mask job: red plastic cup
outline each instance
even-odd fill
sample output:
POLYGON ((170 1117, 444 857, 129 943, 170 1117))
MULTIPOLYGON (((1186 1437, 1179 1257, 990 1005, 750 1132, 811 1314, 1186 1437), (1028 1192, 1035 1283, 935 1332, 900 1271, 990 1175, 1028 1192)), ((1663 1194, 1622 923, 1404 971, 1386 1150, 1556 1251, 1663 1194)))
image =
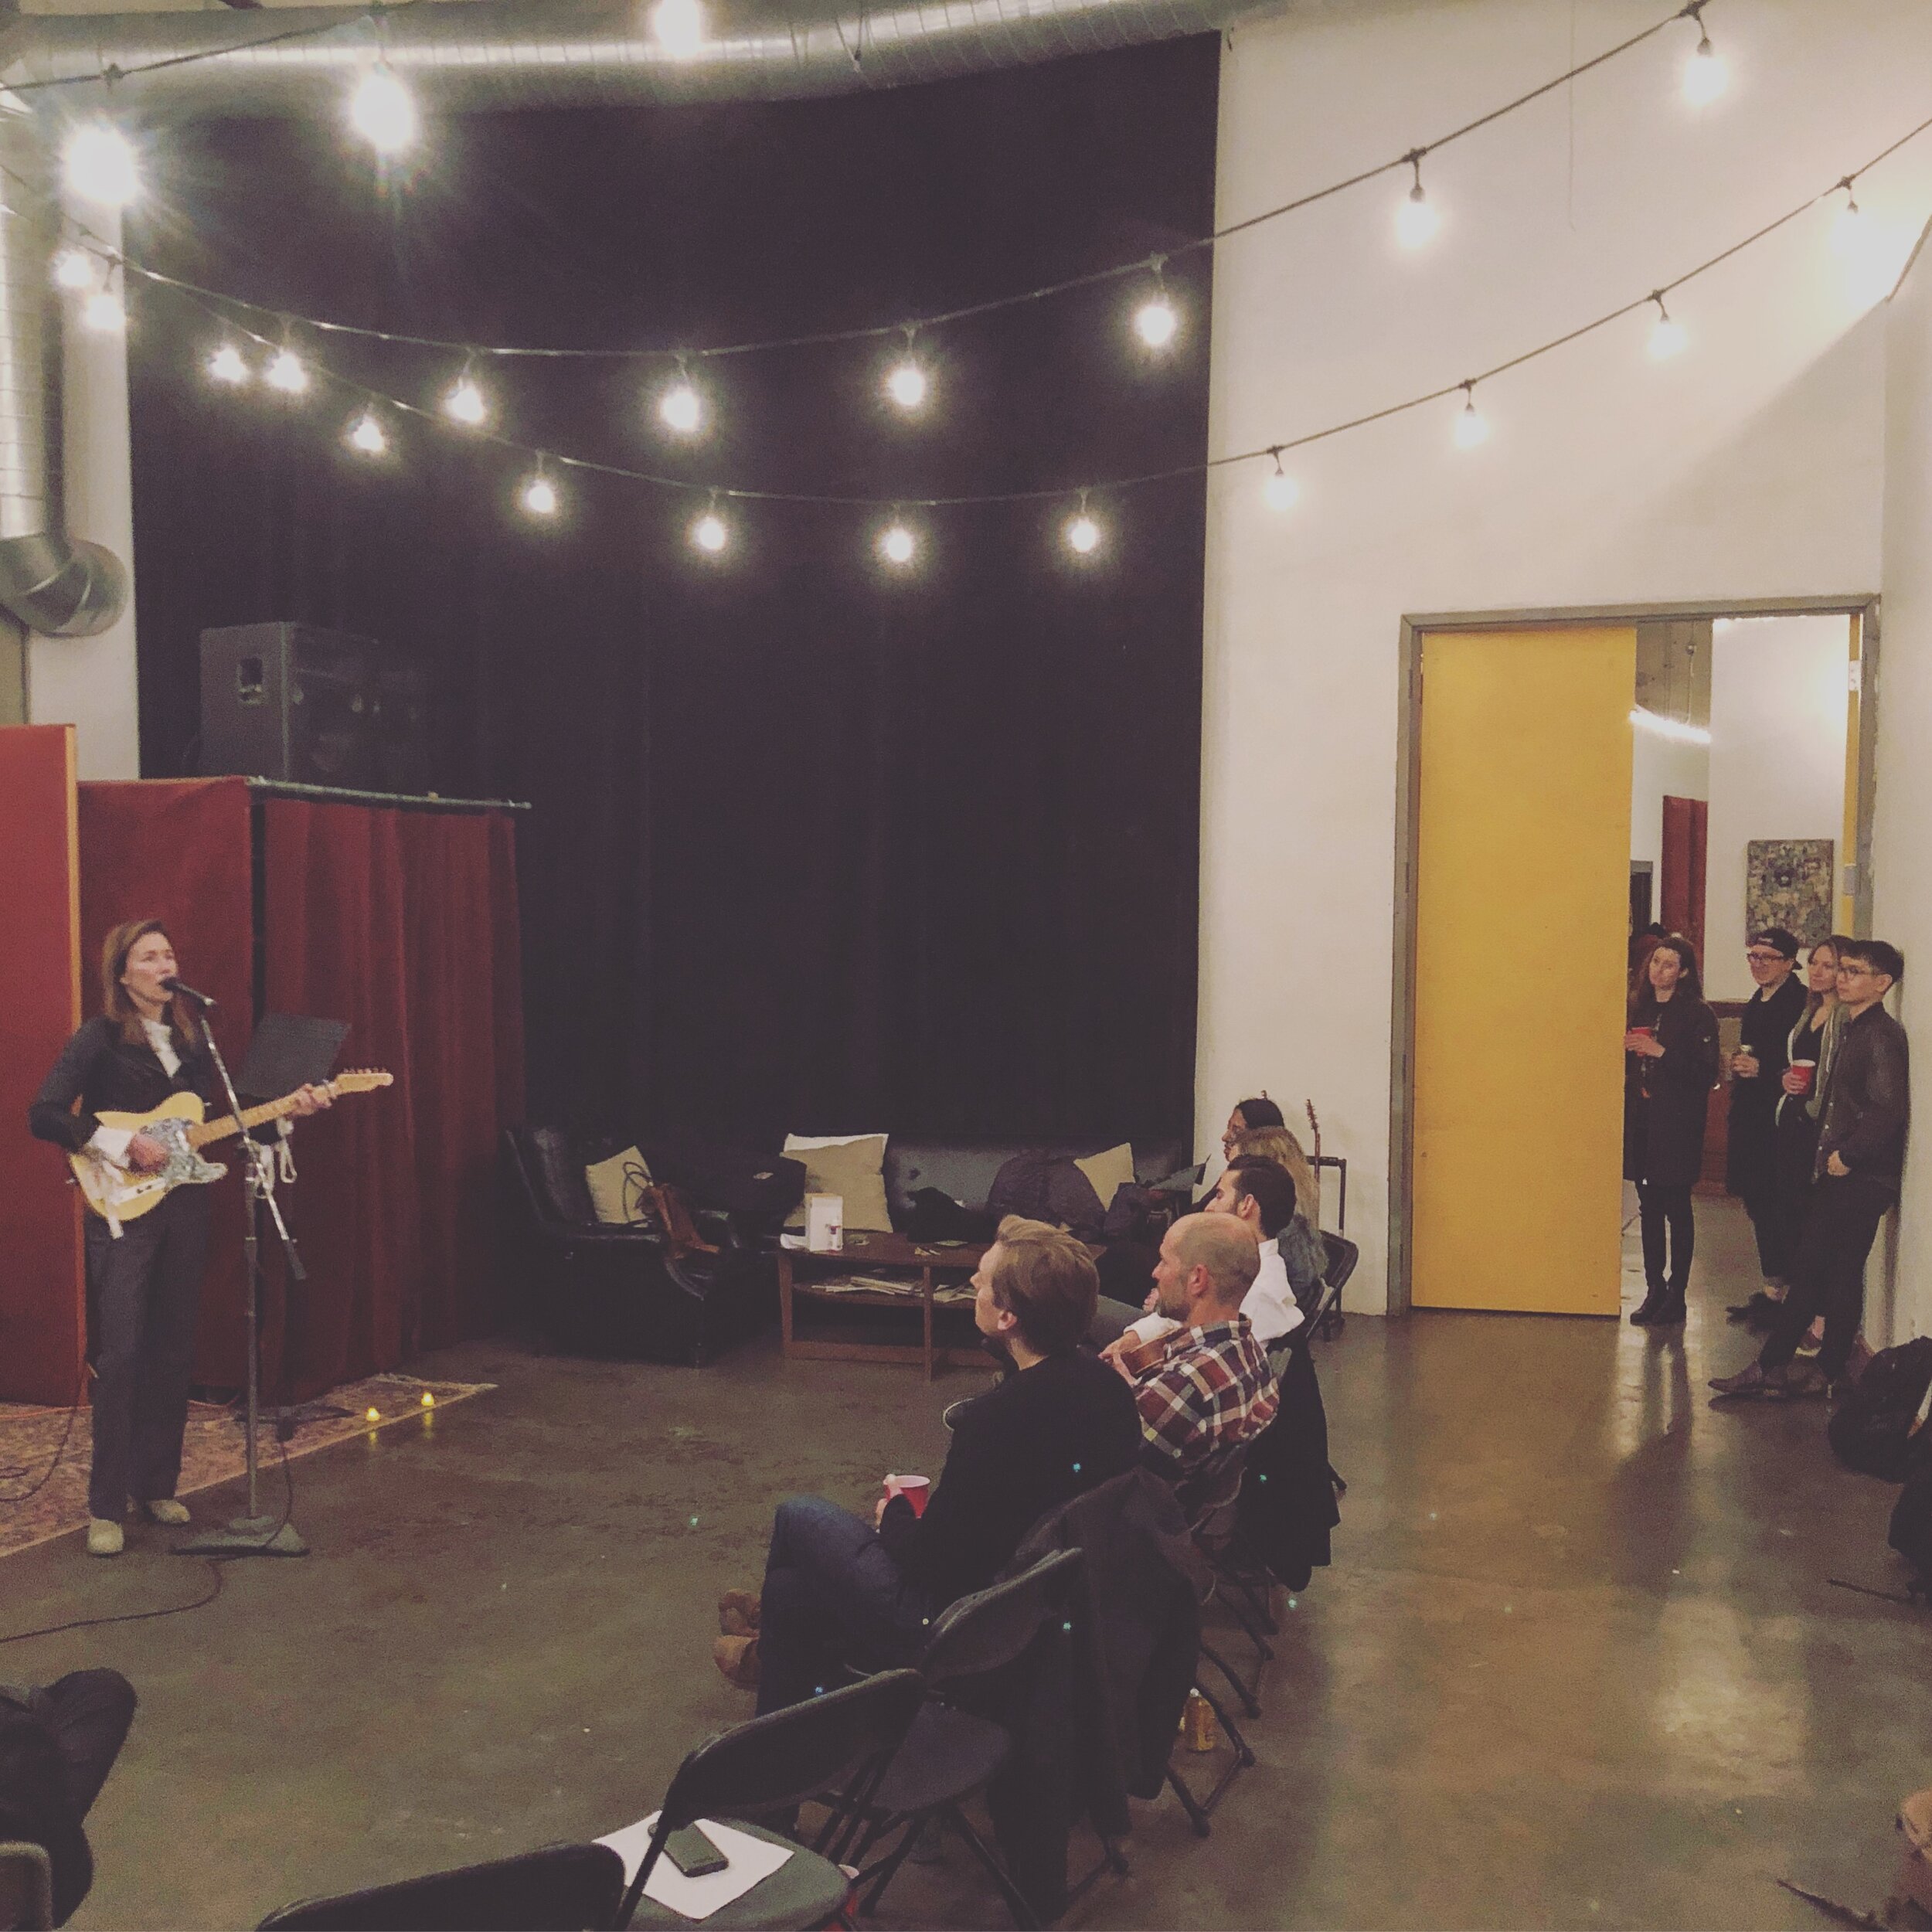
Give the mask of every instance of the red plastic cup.
POLYGON ((1791 1063, 1790 1070, 1801 1081, 1796 1092, 1801 1095, 1808 1094, 1811 1091, 1818 1063, 1815 1060, 1795 1060, 1791 1063))
POLYGON ((916 1517, 922 1516, 930 1495, 930 1485, 929 1479, 922 1475, 893 1475, 886 1479, 888 1494, 902 1495, 910 1505, 916 1517))

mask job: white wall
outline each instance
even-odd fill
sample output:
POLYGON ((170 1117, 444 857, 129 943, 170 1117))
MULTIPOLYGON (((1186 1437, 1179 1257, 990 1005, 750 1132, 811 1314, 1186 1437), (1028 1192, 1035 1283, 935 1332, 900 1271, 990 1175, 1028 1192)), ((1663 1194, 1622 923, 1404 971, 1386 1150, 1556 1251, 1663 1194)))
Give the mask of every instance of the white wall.
POLYGON ((1650 730, 1634 728, 1631 853, 1632 862, 1648 862, 1652 866, 1652 918, 1662 917, 1662 800, 1666 797, 1708 799, 1709 752, 1705 746, 1660 736, 1650 730))
MULTIPOLYGON (((1828 250, 1823 208, 1685 290, 1671 304, 1692 338, 1682 357, 1651 364, 1640 317, 1497 380, 1482 396, 1495 434, 1474 453, 1452 448, 1448 403, 1324 442, 1291 457, 1304 500, 1285 518, 1263 507, 1259 465, 1216 472, 1210 491, 1205 663, 1197 1145, 1209 1146, 1230 1101, 1254 1089, 1317 1100, 1331 1146, 1351 1159, 1349 1232, 1365 1249, 1349 1305, 1380 1307, 1385 1289, 1399 625, 1404 613, 1869 592, 1879 580, 1884 325, 1866 315, 1876 277, 1850 274, 1828 250), (1281 827, 1266 893, 1254 889, 1252 830, 1281 827)), ((1216 252, 1209 434, 1216 452, 1282 440, 1465 376, 1641 294, 1821 189, 1924 114, 1923 77, 1932 69, 1932 9, 1913 0, 1738 0, 1709 22, 1735 75, 1730 94, 1699 114, 1677 93, 1688 26, 1430 160, 1427 176, 1446 224, 1430 249, 1405 256, 1392 239, 1398 182, 1379 182, 1231 241, 1216 252)), ((1225 224, 1429 138, 1570 64, 1604 46, 1658 17, 1637 0, 1471 0, 1454 8, 1355 0, 1236 30, 1223 64, 1218 215, 1225 224)), ((1859 185, 1895 272, 1932 195, 1932 141, 1906 149, 1859 185)))
POLYGON ((1920 1022, 1913 1058, 1913 1099, 1917 1124, 1909 1145, 1901 1211, 1869 1275, 1865 1335, 1875 1348, 1932 1330, 1932 1041, 1923 1022, 1932 1008, 1923 988, 1932 967, 1932 764, 1927 755, 1927 719, 1932 719, 1932 250, 1922 253, 1887 315, 1883 604, 1877 684, 1876 802, 1873 830, 1874 930, 1905 951, 1909 973, 1895 1007, 1908 1026, 1920 1022))
MULTIPOLYGON (((1749 998, 1755 988, 1744 957, 1748 842, 1763 839, 1830 839, 1839 866, 1852 856, 1842 852, 1850 622, 1843 616, 1764 619, 1719 626, 1713 635, 1704 976, 1708 996, 1724 1000, 1749 998)), ((1833 879, 1833 923, 1838 905, 1833 879)))

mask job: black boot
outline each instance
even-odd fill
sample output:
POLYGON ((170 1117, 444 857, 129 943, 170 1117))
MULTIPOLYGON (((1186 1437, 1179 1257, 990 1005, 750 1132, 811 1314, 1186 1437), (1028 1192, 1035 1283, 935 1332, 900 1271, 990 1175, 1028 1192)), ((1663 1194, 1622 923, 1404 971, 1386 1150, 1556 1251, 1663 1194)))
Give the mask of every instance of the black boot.
POLYGON ((1686 1320, 1685 1292, 1681 1289, 1666 1291, 1659 1299, 1656 1310, 1647 1325, 1655 1328, 1683 1327, 1686 1320))
POLYGON ((1647 1326, 1653 1325, 1659 1319, 1662 1311, 1668 1305, 1669 1299, 1667 1290, 1658 1284, 1648 1287, 1645 1300, 1630 1315, 1629 1319, 1633 1325, 1647 1326))

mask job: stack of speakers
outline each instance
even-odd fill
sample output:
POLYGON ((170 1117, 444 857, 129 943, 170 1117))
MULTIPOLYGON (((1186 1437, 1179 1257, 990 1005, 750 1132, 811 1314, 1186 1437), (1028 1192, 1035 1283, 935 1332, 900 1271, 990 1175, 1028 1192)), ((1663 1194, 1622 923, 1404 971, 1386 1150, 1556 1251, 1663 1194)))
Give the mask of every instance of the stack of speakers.
POLYGON ((243 775, 342 788, 420 796, 433 790, 430 685, 420 663, 367 639, 298 624, 275 623, 209 629, 201 633, 201 773, 243 775))

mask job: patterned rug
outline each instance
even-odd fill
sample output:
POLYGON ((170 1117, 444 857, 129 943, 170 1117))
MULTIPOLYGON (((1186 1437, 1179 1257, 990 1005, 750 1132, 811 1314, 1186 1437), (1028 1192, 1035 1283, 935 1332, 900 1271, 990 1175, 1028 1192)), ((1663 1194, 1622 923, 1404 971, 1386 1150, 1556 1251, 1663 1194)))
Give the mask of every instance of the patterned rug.
MULTIPOLYGON (((83 1528, 87 1520, 87 1479, 91 1449, 90 1411, 84 1406, 73 1412, 0 1404, 0 1557, 83 1528)), ((340 1387, 308 1408, 286 1451, 292 1460, 350 1438, 420 1417, 426 1408, 439 1408, 488 1392, 495 1385, 426 1380, 386 1373, 340 1387), (316 1413, 325 1404, 347 1412, 341 1417, 316 1413)), ((243 1475, 246 1464, 244 1431, 234 1408, 197 1403, 190 1410, 179 1494, 184 1498, 243 1475)), ((257 1462, 265 1473, 279 1468, 281 1451, 266 1419, 258 1429, 257 1462)))

